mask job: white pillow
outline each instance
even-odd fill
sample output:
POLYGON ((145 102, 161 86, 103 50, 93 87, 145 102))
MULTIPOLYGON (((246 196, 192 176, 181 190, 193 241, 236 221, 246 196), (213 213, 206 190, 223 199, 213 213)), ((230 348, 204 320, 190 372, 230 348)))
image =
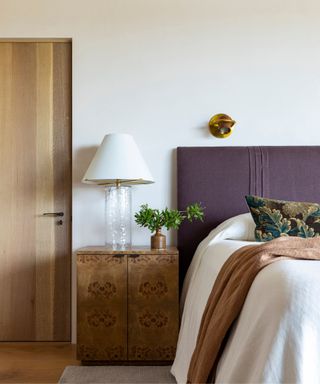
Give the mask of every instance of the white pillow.
POLYGON ((251 241, 255 241, 255 233, 254 235, 255 228, 255 224, 252 217, 250 213, 245 213, 233 217, 223 222, 211 231, 208 235, 203 241, 210 244, 212 240, 219 238, 235 240, 251 241))
POLYGON ((246 214, 241 214, 234 217, 224 222, 226 225, 229 220, 231 222, 227 224, 231 226, 227 230, 226 239, 238 240, 251 241, 256 241, 255 236, 255 228, 256 226, 252 217, 251 213, 244 213, 246 214))

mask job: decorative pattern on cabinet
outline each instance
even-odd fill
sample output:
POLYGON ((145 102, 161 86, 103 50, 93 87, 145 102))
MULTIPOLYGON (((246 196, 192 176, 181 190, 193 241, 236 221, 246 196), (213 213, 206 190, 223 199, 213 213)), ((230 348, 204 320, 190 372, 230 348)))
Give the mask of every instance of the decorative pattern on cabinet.
POLYGON ((78 274, 77 335, 77 358, 85 362, 96 361, 117 362, 172 361, 175 354, 179 325, 178 250, 173 247, 163 251, 142 248, 123 251, 114 251, 104 247, 90 247, 79 250, 77 258, 78 274))

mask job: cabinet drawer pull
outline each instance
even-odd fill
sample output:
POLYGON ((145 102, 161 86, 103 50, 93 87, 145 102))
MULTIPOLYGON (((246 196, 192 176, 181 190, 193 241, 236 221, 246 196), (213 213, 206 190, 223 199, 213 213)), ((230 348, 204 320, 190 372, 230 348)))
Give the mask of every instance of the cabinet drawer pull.
POLYGON ((116 258, 121 258, 125 256, 125 254, 114 254, 113 257, 116 258))

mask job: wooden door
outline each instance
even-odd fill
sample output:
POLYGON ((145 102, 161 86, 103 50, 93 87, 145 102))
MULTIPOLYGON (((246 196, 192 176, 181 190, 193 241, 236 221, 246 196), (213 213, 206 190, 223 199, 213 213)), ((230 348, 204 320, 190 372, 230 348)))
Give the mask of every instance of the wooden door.
POLYGON ((71 42, 0 42, 0 242, 0 341, 70 341, 70 324, 71 212, 71 42), (46 213, 64 212, 62 217, 42 216, 46 213))

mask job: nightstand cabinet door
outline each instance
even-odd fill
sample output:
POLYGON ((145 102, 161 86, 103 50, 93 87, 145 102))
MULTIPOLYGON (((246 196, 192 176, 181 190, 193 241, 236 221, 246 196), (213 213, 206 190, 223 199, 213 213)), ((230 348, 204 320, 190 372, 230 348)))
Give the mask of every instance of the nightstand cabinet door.
POLYGON ((120 360, 122 361, 127 359, 127 255, 119 254, 79 254, 77 258, 78 275, 77 306, 78 313, 77 316, 77 358, 85 361, 104 360, 113 361, 120 360))
POLYGON ((179 300, 178 293, 178 254, 142 254, 140 255, 128 255, 128 359, 132 361, 147 360, 156 360, 165 361, 174 359, 178 335, 179 317, 179 313, 178 304, 179 300))

